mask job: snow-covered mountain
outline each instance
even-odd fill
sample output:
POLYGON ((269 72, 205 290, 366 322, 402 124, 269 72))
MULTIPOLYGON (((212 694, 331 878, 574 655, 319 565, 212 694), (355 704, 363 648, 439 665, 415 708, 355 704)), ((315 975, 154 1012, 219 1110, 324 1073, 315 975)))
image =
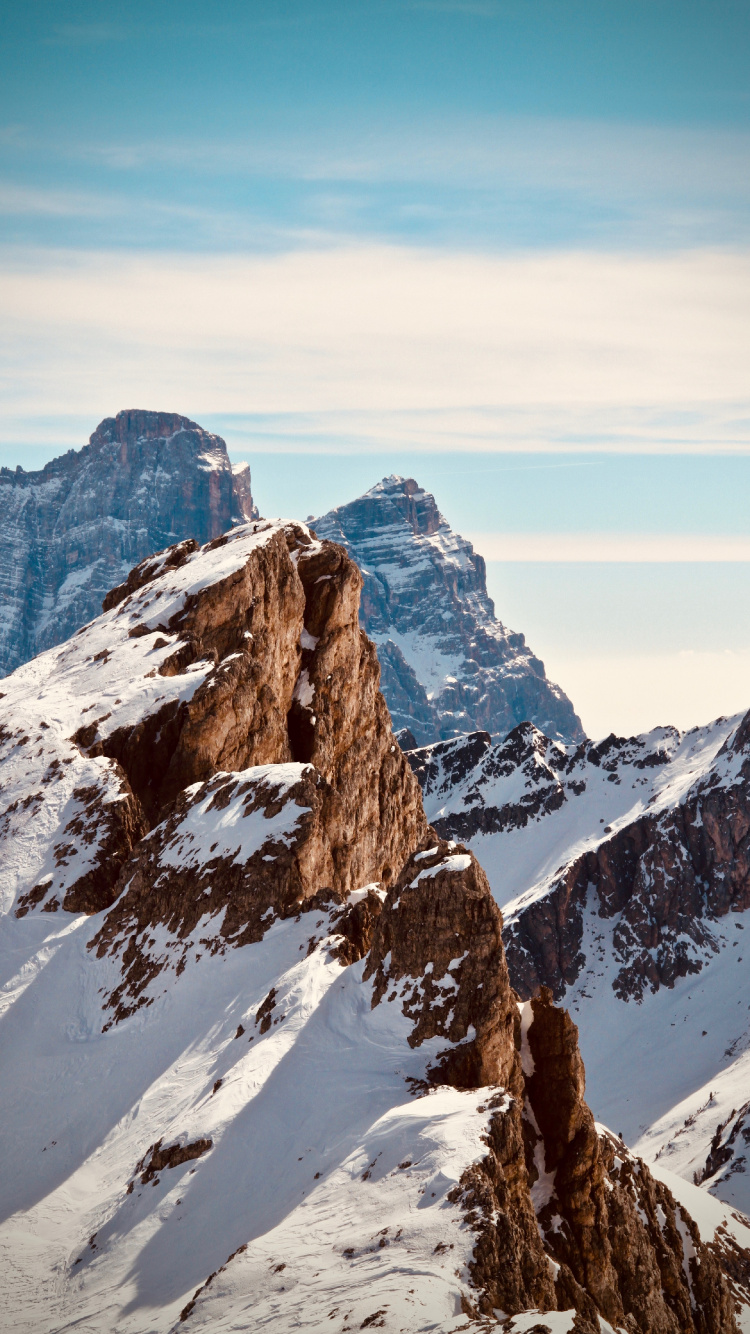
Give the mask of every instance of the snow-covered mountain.
POLYGON ((223 440, 177 414, 132 410, 102 421, 81 451, 70 451, 35 472, 0 469, 0 676, 42 651, 64 640, 101 610, 102 598, 138 561, 188 536, 204 542, 227 530, 233 523, 255 518, 247 464, 232 469, 223 440))
POLYGON ((668 727, 637 737, 563 747, 527 724, 496 746, 485 732, 415 751, 409 757, 421 781, 427 816, 444 837, 462 838, 482 862, 504 915, 506 947, 512 982, 524 997, 546 984, 570 1008, 580 1026, 594 1112, 619 1130, 650 1160, 702 1182, 725 1201, 750 1209, 750 947, 750 812, 750 713, 681 734, 668 727))
POLYGON ((396 729, 408 729, 417 745, 483 728, 500 740, 518 723, 529 720, 551 736, 566 741, 582 740, 584 731, 569 699, 545 676, 544 665, 529 649, 522 634, 508 631, 495 616, 493 601, 487 595, 485 562, 468 541, 452 531, 430 495, 413 480, 391 475, 354 501, 311 521, 317 533, 343 545, 361 567, 364 578, 361 612, 362 627, 377 644, 382 674, 382 686, 396 729))
POLYGON ((520 1006, 509 985, 498 906, 472 853, 427 826, 417 781, 395 741, 379 686, 376 652, 357 624, 361 575, 346 553, 297 524, 255 522, 199 546, 187 541, 140 565, 105 600, 105 612, 61 647, 46 651, 4 680, 0 709, 0 1061, 0 1294, 5 1327, 30 1334, 48 1330, 143 1334, 179 1329, 453 1331, 492 1328, 557 1334, 730 1334, 750 1327, 750 1224, 695 1186, 644 1166, 588 1110, 575 1024, 547 992, 520 1006))

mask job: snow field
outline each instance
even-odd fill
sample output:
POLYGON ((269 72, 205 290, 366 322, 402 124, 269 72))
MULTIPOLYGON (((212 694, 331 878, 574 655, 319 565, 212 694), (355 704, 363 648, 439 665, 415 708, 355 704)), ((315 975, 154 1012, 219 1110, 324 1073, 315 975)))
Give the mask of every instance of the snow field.
POLYGON ((103 1034, 101 997, 114 981, 116 961, 94 958, 86 948, 99 920, 77 917, 36 957, 34 973, 10 996, 0 1026, 4 1079, 0 1092, 0 1154, 6 1166, 0 1225, 0 1297, 16 1331, 71 1328, 129 1334, 172 1329, 195 1290, 241 1246, 247 1246, 197 1299, 188 1327, 311 1328, 342 1329, 360 1310, 359 1323, 382 1306, 388 1329, 452 1328, 460 1313, 474 1237, 446 1195, 470 1163, 485 1155, 483 1136, 490 1115, 479 1092, 442 1089, 423 1098, 410 1098, 407 1079, 420 1079, 444 1042, 436 1039, 413 1051, 406 1042, 411 1027, 396 1002, 371 1008, 371 985, 362 981, 363 963, 344 969, 330 954, 327 916, 314 913, 272 924, 261 943, 216 956, 192 954, 182 977, 167 973, 150 984, 154 1004, 103 1034), (155 1142, 187 1144, 211 1138, 212 1149, 143 1185, 134 1175, 137 1163, 155 1142), (270 1026, 262 1035, 254 1016, 275 987, 270 1026), (306 955, 311 929, 320 943, 306 955))

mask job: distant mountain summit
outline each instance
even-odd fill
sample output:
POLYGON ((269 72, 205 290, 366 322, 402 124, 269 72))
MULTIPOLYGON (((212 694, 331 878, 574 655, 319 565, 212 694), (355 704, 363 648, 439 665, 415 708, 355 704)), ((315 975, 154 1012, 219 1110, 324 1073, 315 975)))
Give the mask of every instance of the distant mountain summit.
POLYGON ((364 630, 377 643, 382 675, 382 689, 397 729, 408 729, 417 744, 427 744, 481 729, 502 740, 519 722, 530 721, 555 740, 580 741, 585 734, 572 705, 561 689, 547 679, 543 663, 528 648, 523 634, 508 631, 496 617, 494 605, 487 592, 485 562, 468 541, 454 533, 438 509, 434 497, 412 480, 391 474, 354 501, 311 521, 319 535, 343 544, 361 568, 364 578, 360 616, 364 630))
POLYGON ((189 536, 202 543, 222 534, 234 524, 256 517, 247 464, 232 468, 224 441, 183 416, 170 413, 128 410, 101 422, 87 445, 51 461, 40 471, 0 469, 0 674, 6 674, 41 651, 61 642, 100 612, 104 594, 123 579, 136 562, 189 536))

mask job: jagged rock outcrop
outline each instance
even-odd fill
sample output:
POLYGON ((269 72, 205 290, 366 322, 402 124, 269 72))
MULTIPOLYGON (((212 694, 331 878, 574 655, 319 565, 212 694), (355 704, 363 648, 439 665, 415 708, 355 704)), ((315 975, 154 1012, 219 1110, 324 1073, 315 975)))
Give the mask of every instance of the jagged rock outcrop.
POLYGON ((706 959, 719 952, 712 925, 730 912, 745 912, 750 906, 750 718, 749 714, 723 744, 709 770, 674 805, 631 821, 571 862, 551 885, 543 898, 516 914, 507 946, 515 983, 524 995, 533 995, 540 985, 550 986, 558 997, 577 979, 585 960, 581 950, 584 912, 594 902, 599 919, 612 922, 612 952, 619 966, 612 981, 614 992, 624 1000, 674 985, 676 978, 700 972, 706 959))
POLYGON ((548 1247, 561 1269, 557 1279, 557 1291, 591 1317, 601 1313, 612 1325, 621 1325, 629 1318, 635 1328, 665 1331, 731 1326, 734 1306, 715 1254, 701 1242, 697 1228, 662 1184, 610 1134, 599 1135, 584 1099, 585 1078, 575 1026, 567 1013, 552 1006, 549 990, 529 1003, 529 1022, 523 1025, 530 1058, 526 1083, 530 1120, 543 1139, 543 1157, 535 1145, 535 1159, 539 1166, 538 1217, 548 1247), (594 1307, 577 1295, 581 1288, 594 1307))
POLYGON ((407 757, 420 779, 428 818, 443 837, 463 838, 481 860, 505 917, 504 937, 511 980, 524 999, 546 986, 578 1017, 587 1046, 592 1105, 600 1119, 617 1124, 646 1157, 692 1182, 696 1176, 718 1197, 745 1210, 750 1204, 743 1106, 747 1103, 749 1034, 746 1001, 748 952, 744 947, 749 902, 750 766, 747 717, 736 716, 682 734, 669 727, 641 736, 563 747, 527 724, 496 746, 484 732, 410 751, 407 757), (644 1056, 632 1072, 621 1066, 620 1053, 637 1045, 644 1056), (643 1020, 634 1018, 643 1003, 643 1020))
POLYGON ((513 983, 525 999, 547 985, 558 999, 577 981, 588 960, 583 943, 584 921, 592 911, 611 926, 611 957, 618 963, 611 984, 621 999, 637 998, 699 970, 717 950, 710 925, 730 912, 745 912, 750 903, 750 718, 722 721, 684 735, 669 727, 638 738, 609 738, 565 748, 528 723, 517 728, 499 745, 484 731, 407 752, 420 783, 428 816, 440 835, 468 840, 487 866, 495 892, 507 908, 506 946, 513 983), (514 886, 504 883, 503 847, 512 837, 518 864, 518 846, 529 848, 514 886), (534 852, 541 826, 547 865, 534 852))
POLYGON ((723 1177, 726 1182, 734 1173, 744 1174, 747 1169, 748 1146, 750 1146, 750 1100, 738 1108, 734 1106, 729 1116, 717 1123, 704 1164, 694 1172, 695 1183, 701 1185, 710 1180, 723 1177))
POLYGON ((391 475, 356 500, 312 521, 317 533, 344 546, 362 569, 364 580, 361 607, 362 626, 378 646, 382 675, 382 689, 397 729, 408 728, 421 745, 481 728, 500 740, 517 724, 529 719, 552 737, 571 742, 583 739, 581 724, 563 690, 547 680, 542 662, 528 649, 523 635, 508 631, 497 619, 486 586, 486 564, 470 543, 452 531, 431 496, 413 480, 391 475))
MULTIPOLYGON (((255 939, 260 918, 272 904, 280 912, 326 888, 340 899, 364 882, 388 882, 427 828, 416 780, 393 738, 388 711, 378 690, 378 657, 358 624, 359 570, 339 547, 314 541, 302 525, 259 522, 206 543, 185 542, 134 569, 127 582, 107 595, 105 614, 77 635, 65 651, 13 675, 1 712, 18 716, 23 702, 26 729, 45 739, 34 763, 40 771, 39 810, 52 813, 43 774, 93 762, 100 779, 117 785, 117 809, 124 822, 123 792, 135 804, 121 852, 127 855, 147 826, 160 826, 125 865, 123 854, 104 862, 105 828, 99 829, 98 867, 109 865, 109 881, 98 885, 97 909, 111 903, 125 885, 131 885, 101 937, 102 942, 131 923, 142 931, 164 921, 188 936, 195 922, 191 901, 203 901, 207 864, 174 851, 200 811, 226 810, 243 824, 246 846, 260 840, 243 871, 237 864, 237 845, 208 857, 215 908, 233 902, 225 924, 227 937, 236 936, 243 924, 255 939), (270 899, 261 906, 258 877, 273 819, 282 807, 295 841, 262 877, 270 899), (43 720, 47 706, 32 697, 40 679, 62 713, 88 719, 66 737, 43 720), (245 923, 238 915, 242 874, 256 886, 245 923), (62 751, 52 771, 44 747, 62 751), (168 849, 172 870, 165 872, 162 850, 168 849), (311 816, 298 825, 301 806, 311 816), (227 775, 242 770, 242 784, 227 775), (171 888, 152 893, 154 883, 171 888)), ((55 891, 54 879, 45 879, 37 904, 55 891)), ((85 905, 80 884, 69 902, 78 911, 85 905)), ((54 838, 76 830, 69 821, 54 838)), ((34 765, 23 779, 33 784, 34 765)), ((21 909, 32 906, 27 891, 21 909)), ((81 804, 83 788, 72 793, 81 804)))
POLYGON ((502 919, 480 867, 463 846, 444 841, 413 854, 376 920, 364 977, 374 977, 372 1004, 397 1003, 412 1026, 408 1041, 413 1047, 438 1036, 452 1044, 428 1070, 428 1079, 462 1088, 500 1086, 492 1101, 487 1157, 467 1171, 453 1194, 480 1235, 471 1262, 479 1312, 574 1309, 597 1330, 599 1315, 615 1326, 673 1334, 689 1330, 730 1330, 734 1323, 734 1305, 717 1254, 702 1243, 696 1226, 661 1184, 608 1133, 600 1137, 584 1099, 585 1077, 576 1028, 566 1011, 555 1008, 548 990, 519 1010, 508 980, 502 946, 502 919))
POLYGON ((734 1297, 750 1310, 750 1294, 737 1280, 731 1299, 719 1256, 700 1237, 687 1212, 635 1161, 607 1154, 587 1108, 575 1025, 544 996, 521 1008, 507 975, 500 910, 473 852, 428 827, 417 780, 396 742, 379 686, 376 651, 358 624, 359 571, 345 551, 300 525, 257 521, 199 545, 186 541, 141 564, 105 600, 105 611, 69 641, 18 669, 2 684, 0 778, 8 804, 2 829, 0 945, 0 1153, 6 1165, 0 1226, 7 1318, 15 1327, 148 1329, 299 1326, 322 1315, 330 1329, 451 1327, 459 1313, 496 1322, 494 1313, 574 1312, 580 1334, 599 1334, 599 1316, 637 1334, 735 1334, 734 1297))
POLYGON ((502 942, 502 922, 481 867, 463 846, 441 840, 411 855, 377 919, 364 976, 374 975, 373 1004, 377 1004, 388 991, 403 998, 403 1012, 415 1025, 408 1041, 415 1045, 438 1035, 455 1044, 431 1074, 436 1080, 468 1088, 510 1083, 515 1061, 513 1040, 516 1006, 510 989, 502 942))
POLYGON ((80 626, 98 614, 104 594, 139 560, 188 536, 202 544, 238 523, 257 517, 251 494, 249 469, 246 464, 232 470, 224 441, 178 414, 129 409, 101 422, 84 447, 55 459, 38 472, 0 468, 0 676, 42 651, 68 638, 80 626))

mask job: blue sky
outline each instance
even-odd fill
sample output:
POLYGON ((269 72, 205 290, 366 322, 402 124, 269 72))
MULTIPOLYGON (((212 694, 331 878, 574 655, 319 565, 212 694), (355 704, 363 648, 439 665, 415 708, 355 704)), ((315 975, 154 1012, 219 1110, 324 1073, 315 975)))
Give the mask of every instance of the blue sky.
POLYGON ((471 246, 743 244, 747 241, 750 23, 746 3, 643 0, 353 0, 229 4, 163 3, 35 3, 3 6, 2 150, 4 235, 19 244, 173 247, 208 250, 277 247, 356 236, 414 244, 471 246))
POLYGON ((358 3, 39 3, 3 6, 0 32, 0 462, 32 467, 85 440, 100 418, 134 404, 182 411, 225 435, 234 457, 250 459, 262 508, 306 515, 347 499, 390 470, 415 475, 436 493, 450 520, 485 551, 500 615, 527 636, 574 699, 591 731, 700 720, 750 702, 749 530, 750 432, 750 15, 746 1, 362 0, 358 3))

